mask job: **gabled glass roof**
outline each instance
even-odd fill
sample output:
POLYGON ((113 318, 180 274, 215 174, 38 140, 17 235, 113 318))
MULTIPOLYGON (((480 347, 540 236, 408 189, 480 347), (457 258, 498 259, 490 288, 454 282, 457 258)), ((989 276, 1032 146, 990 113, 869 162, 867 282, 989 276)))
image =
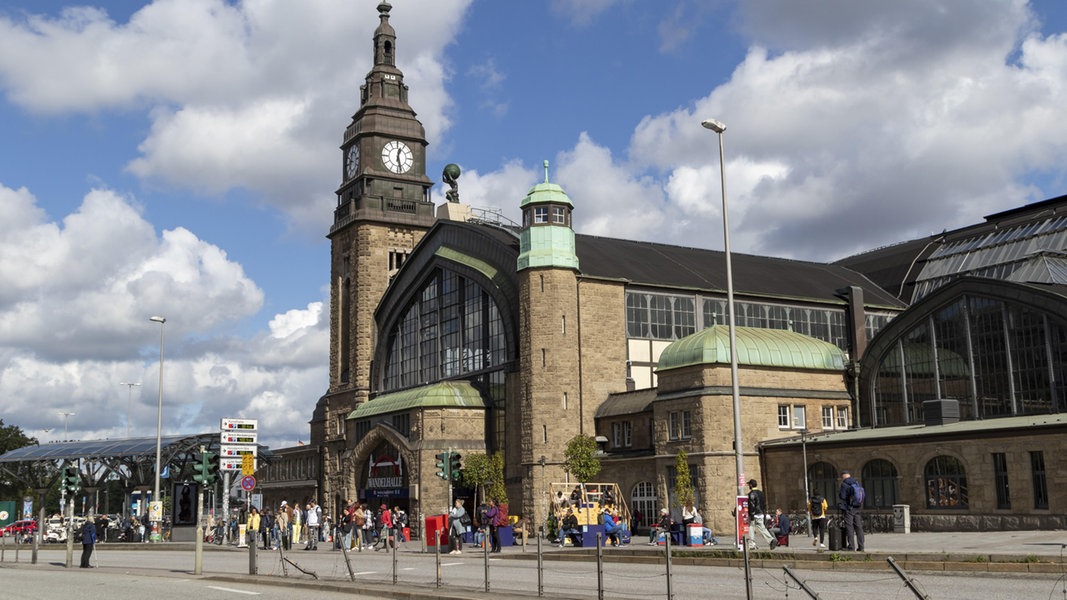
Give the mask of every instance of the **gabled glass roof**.
POLYGON ((1067 215, 1053 213, 1044 217, 1009 226, 998 226, 992 229, 986 228, 969 236, 954 240, 936 249, 926 261, 917 279, 912 301, 916 301, 957 277, 969 275, 1021 281, 1042 281, 1049 275, 1048 271, 1038 273, 1038 279, 1011 276, 1017 268, 1033 266, 1030 260, 1034 255, 1049 252, 1057 253, 1067 249, 1067 215))
MULTIPOLYGON (((60 460, 70 460, 88 458, 141 458, 155 455, 157 438, 153 437, 59 442, 19 448, 0 455, 0 463, 9 462, 60 460)), ((196 449, 203 444, 207 449, 217 451, 220 440, 220 433, 174 436, 164 436, 160 438, 161 452, 169 453, 196 449)), ((261 446, 257 450, 257 456, 263 458, 270 455, 269 449, 261 446)))

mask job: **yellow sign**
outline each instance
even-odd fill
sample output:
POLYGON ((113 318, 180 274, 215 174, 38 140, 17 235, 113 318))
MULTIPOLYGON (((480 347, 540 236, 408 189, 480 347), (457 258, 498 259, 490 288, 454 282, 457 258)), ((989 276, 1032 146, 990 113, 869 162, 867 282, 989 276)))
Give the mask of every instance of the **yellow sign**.
POLYGON ((244 454, 242 457, 242 464, 241 471, 243 476, 248 476, 253 475, 255 470, 254 463, 254 457, 250 454, 244 454))

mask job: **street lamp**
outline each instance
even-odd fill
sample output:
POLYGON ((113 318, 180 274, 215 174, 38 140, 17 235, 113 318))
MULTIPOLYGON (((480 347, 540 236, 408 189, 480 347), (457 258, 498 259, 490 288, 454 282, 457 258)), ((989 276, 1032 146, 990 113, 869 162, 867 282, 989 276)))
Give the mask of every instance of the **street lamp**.
MULTIPOLYGON (((729 225, 725 178, 725 170, 723 144, 723 133, 726 128, 725 124, 714 119, 707 119, 702 122, 702 126, 718 134, 724 239, 724 251, 726 263, 728 320, 732 392, 734 441, 737 496, 744 496, 744 483, 740 402, 736 337, 735 312, 733 290, 732 264, 729 237, 729 225)), ((748 546, 744 543, 746 594, 746 598, 752 598, 751 578, 747 556, 748 546)))
POLYGON ((64 418, 64 436, 63 440, 67 441, 68 430, 67 426, 68 420, 70 416, 73 416, 77 413, 71 412, 58 412, 59 415, 64 418))
MULTIPOLYGON (((166 318, 159 316, 151 316, 150 321, 160 323, 160 346, 157 423, 154 489, 152 502, 161 506, 160 499, 161 444, 162 411, 163 393, 164 339, 164 326, 166 318)), ((159 520, 153 520, 151 536, 154 542, 160 540, 159 520)))
POLYGON ((132 388, 136 386, 141 386, 141 383, 136 383, 120 382, 120 385, 128 386, 128 405, 127 428, 127 437, 129 438, 131 434, 132 408, 132 388))
POLYGON ((744 481, 742 435, 737 353, 734 297, 733 288, 732 263, 730 245, 728 209, 726 192, 723 141, 723 133, 726 127, 723 123, 714 119, 707 119, 702 122, 702 126, 718 134, 720 162, 720 171, 722 195, 722 215, 724 235, 724 250, 726 265, 728 322, 733 410, 733 421, 737 496, 744 496, 744 481))

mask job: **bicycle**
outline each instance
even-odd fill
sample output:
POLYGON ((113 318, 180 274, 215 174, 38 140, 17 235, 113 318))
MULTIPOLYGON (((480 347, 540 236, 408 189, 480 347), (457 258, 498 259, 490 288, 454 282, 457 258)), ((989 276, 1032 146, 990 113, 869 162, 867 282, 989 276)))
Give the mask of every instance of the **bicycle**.
POLYGON ((794 512, 788 514, 790 522, 791 535, 810 535, 811 529, 807 514, 802 512, 800 513, 794 512))

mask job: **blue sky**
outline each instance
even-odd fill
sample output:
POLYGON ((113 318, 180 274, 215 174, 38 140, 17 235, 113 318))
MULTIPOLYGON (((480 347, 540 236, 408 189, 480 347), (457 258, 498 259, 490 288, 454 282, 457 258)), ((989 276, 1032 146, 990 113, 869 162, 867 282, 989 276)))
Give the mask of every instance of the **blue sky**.
MULTIPOLYGON (((699 122, 711 116, 723 122, 734 251, 822 261, 973 222, 993 212, 1067 193, 1067 6, 1058 0, 838 1, 444 0, 395 0, 391 22, 398 33, 397 59, 431 144, 428 172, 436 181, 445 163, 459 163, 462 200, 518 220, 518 203, 550 160, 552 179, 567 190, 575 205, 575 227, 579 232, 721 249, 718 142, 699 122)), ((0 418, 45 441, 61 438, 65 411, 69 438, 124 437, 128 415, 137 434, 154 435, 159 329, 147 316, 166 315, 165 431, 214 431, 221 417, 259 418, 265 441, 277 446, 307 439, 307 419, 327 384, 328 229, 341 175, 340 144, 370 63, 378 0, 248 1, 174 0, 81 4, 0 0, 0 418)))

